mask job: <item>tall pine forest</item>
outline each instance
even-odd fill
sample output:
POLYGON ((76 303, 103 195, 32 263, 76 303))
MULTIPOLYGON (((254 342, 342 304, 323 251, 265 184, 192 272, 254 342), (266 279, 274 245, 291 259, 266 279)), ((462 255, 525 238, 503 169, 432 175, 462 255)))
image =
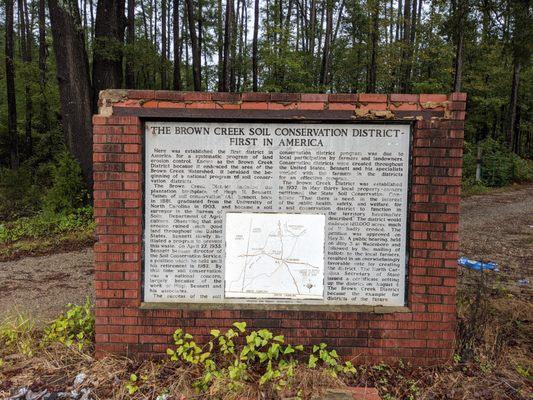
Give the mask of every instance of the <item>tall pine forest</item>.
POLYGON ((91 116, 96 110, 99 90, 110 88, 153 89, 190 91, 352 93, 447 93, 459 91, 468 93, 464 185, 499 186, 532 179, 533 133, 533 71, 531 60, 533 40, 533 7, 529 0, 127 0, 0 0, 0 43, 3 59, 0 65, 0 221, 35 215, 43 209, 59 212, 90 205, 91 137, 91 116), (475 179, 476 158, 480 155, 482 168, 480 179, 475 179))

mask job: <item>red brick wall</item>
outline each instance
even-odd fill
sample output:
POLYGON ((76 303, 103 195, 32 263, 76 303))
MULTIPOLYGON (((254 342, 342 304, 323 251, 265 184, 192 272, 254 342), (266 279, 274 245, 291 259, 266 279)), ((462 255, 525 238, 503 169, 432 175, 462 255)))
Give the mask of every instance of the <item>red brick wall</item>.
POLYGON ((266 327, 286 336, 290 342, 308 345, 323 341, 337 348, 340 353, 359 362, 392 362, 399 359, 422 365, 439 363, 450 359, 454 350, 456 315, 456 260, 458 256, 458 231, 463 138, 466 98, 464 92, 449 95, 429 94, 325 94, 172 92, 143 90, 139 91, 104 91, 100 98, 100 114, 93 117, 94 131, 94 210, 98 240, 95 247, 96 329, 96 350, 98 357, 108 352, 144 357, 165 352, 174 330, 180 327, 202 339, 207 339, 210 328, 228 328, 233 322, 244 320, 253 328, 266 327), (142 245, 142 120, 146 117, 198 116, 194 111, 200 109, 213 115, 229 112, 233 116, 241 115, 242 110, 266 110, 277 115, 309 116, 331 114, 340 118, 377 119, 408 119, 416 121, 413 133, 408 281, 407 312, 390 313, 235 310, 198 311, 174 309, 149 310, 141 309, 142 245))

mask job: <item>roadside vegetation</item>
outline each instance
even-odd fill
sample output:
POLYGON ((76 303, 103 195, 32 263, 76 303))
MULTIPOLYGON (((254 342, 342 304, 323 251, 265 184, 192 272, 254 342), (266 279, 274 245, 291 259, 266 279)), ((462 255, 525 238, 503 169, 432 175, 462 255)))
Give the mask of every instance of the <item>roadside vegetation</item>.
POLYGON ((12 259, 31 254, 41 254, 58 250, 78 248, 92 244, 94 240, 94 226, 92 210, 88 193, 83 182, 79 165, 65 152, 61 152, 57 159, 41 168, 38 176, 33 176, 29 168, 22 167, 17 170, 0 169, 0 260, 12 259))
POLYGON ((491 138, 489 138, 475 145, 467 141, 465 143, 463 161, 463 184, 462 192, 463 196, 467 196, 485 193, 494 188, 500 188, 515 184, 520 184, 529 182, 533 180, 533 161, 522 158, 512 152, 503 144, 491 138), (481 151, 480 164, 480 180, 476 180, 476 169, 477 165, 478 149, 481 151))
POLYGON ((329 388, 344 388, 348 386, 376 387, 384 400, 402 399, 531 399, 533 366, 531 338, 533 330, 529 319, 533 310, 526 293, 505 290, 500 278, 494 274, 464 270, 458 296, 459 316, 457 350, 450 364, 427 368, 416 368, 407 363, 367 365, 357 365, 356 360, 342 360, 334 349, 324 343, 307 348, 294 343, 287 343, 284 337, 265 329, 254 331, 248 329, 245 322, 236 322, 226 331, 212 330, 209 343, 199 344, 192 335, 179 329, 173 334, 164 359, 139 361, 123 357, 111 356, 97 361, 93 356, 94 317, 89 301, 80 306, 69 305, 67 311, 45 326, 36 326, 30 319, 20 316, 5 320, 0 326, 0 397, 4 398, 17 392, 22 388, 31 388, 32 392, 64 393, 73 390, 89 394, 96 399, 268 399, 309 399, 329 388), (85 378, 79 384, 79 375, 85 378))

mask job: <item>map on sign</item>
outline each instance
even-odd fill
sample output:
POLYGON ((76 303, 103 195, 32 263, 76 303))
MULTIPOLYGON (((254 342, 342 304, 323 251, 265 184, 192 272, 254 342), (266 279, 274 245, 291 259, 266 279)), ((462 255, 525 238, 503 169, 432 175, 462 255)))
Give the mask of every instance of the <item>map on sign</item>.
POLYGON ((227 213, 225 227, 226 248, 225 253, 225 298, 270 298, 323 299, 324 286, 324 260, 325 216, 316 214, 250 213, 227 213))

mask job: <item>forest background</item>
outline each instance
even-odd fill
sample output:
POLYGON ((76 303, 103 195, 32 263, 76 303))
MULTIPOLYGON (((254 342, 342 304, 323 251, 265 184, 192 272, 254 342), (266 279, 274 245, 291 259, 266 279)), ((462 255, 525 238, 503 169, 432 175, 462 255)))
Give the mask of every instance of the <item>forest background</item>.
POLYGON ((445 93, 460 91, 468 93, 464 171, 464 192, 477 193, 495 187, 533 179, 533 72, 531 61, 533 29, 532 5, 529 0, 123 0, 0 0, 0 43, 5 61, 0 64, 0 222, 0 245, 23 238, 60 234, 83 228, 91 235, 92 218, 90 193, 92 162, 91 116, 96 111, 99 90, 113 88, 243 92, 248 91, 331 93, 445 93), (477 154, 481 154, 481 175, 477 181, 475 175, 477 154))

